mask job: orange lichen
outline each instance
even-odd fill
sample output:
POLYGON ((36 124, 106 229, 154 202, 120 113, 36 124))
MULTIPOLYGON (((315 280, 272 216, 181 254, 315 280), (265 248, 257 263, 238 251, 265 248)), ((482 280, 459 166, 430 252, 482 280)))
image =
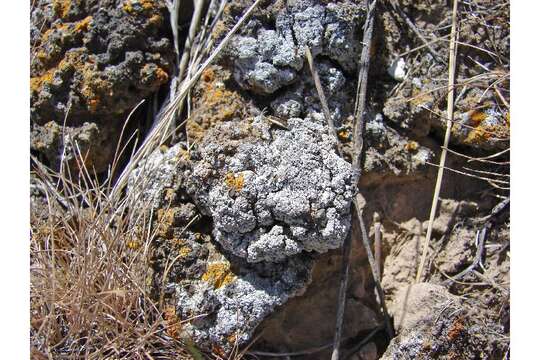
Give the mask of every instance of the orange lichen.
POLYGON ((201 80, 197 86, 193 99, 194 103, 194 110, 191 116, 187 121, 186 126, 190 142, 196 142, 202 140, 207 130, 224 121, 229 121, 237 117, 241 117, 245 112, 246 107, 245 103, 237 92, 227 89, 225 82, 231 74, 216 66, 205 70, 201 76, 201 80))
POLYGON ((227 340, 230 344, 234 344, 238 341, 237 340, 238 337, 236 332, 233 333, 228 336, 227 335, 227 340))
POLYGON ((201 75, 201 80, 207 83, 211 82, 215 80, 215 73, 213 68, 206 68, 201 75))
POLYGON ((450 341, 454 341, 462 334, 465 329, 465 327, 463 323, 463 318, 459 317, 453 323, 451 327, 448 332, 448 337, 450 341))
POLYGON ((163 21, 163 16, 156 14, 157 15, 153 15, 148 21, 150 25, 156 26, 156 27, 161 25, 163 21))
POLYGON ((155 5, 154 0, 140 0, 140 2, 144 10, 151 10, 153 9, 155 5))
POLYGON ((181 322, 176 312, 176 308, 171 305, 165 306, 163 317, 165 321, 165 326, 167 335, 174 339, 179 339, 182 329, 181 322))
POLYGON ((237 191, 241 191, 244 185, 244 179, 243 174, 237 175, 233 174, 232 172, 228 172, 225 176, 225 182, 228 187, 237 191))
POLYGON ((409 152, 414 152, 418 150, 419 144, 415 141, 410 141, 405 144, 405 150, 409 152))
POLYGON ((339 130, 337 134, 340 140, 345 141, 347 141, 349 139, 349 135, 348 131, 344 130, 339 130))
POLYGON ((71 6, 71 1, 69 0, 54 0, 53 3, 53 9, 57 15, 61 18, 65 18, 69 13, 71 6))
POLYGON ((226 262, 214 262, 209 264, 208 262, 206 272, 202 275, 201 280, 211 283, 214 287, 216 289, 220 288, 233 282, 237 278, 230 270, 230 263, 226 262))
POLYGON ((159 83, 162 84, 167 82, 169 77, 168 76, 167 72, 165 72, 162 68, 158 67, 156 71, 156 76, 159 83))
POLYGON ((77 32, 88 31, 90 24, 92 20, 92 16, 89 16, 84 19, 76 23, 74 28, 75 32, 77 32))
POLYGON ((471 121, 471 125, 475 127, 479 126, 488 116, 485 112, 480 111, 476 110, 474 110, 469 113, 469 117, 471 121))

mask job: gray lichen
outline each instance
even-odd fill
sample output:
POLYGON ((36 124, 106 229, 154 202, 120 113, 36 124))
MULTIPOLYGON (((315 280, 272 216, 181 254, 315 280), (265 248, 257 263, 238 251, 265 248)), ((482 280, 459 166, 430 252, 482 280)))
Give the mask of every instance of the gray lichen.
POLYGON ((280 11, 275 18, 275 30, 266 28, 259 21, 252 21, 250 29, 248 34, 235 36, 231 40, 228 53, 234 64, 234 76, 237 82, 244 88, 260 94, 271 94, 283 87, 291 84, 296 81, 303 66, 306 46, 310 48, 314 56, 323 55, 337 62, 345 71, 352 72, 356 67, 359 44, 359 30, 360 18, 363 13, 363 9, 357 5, 347 1, 339 4, 331 4, 323 5, 311 0, 298 0, 289 2, 288 6, 280 11))
MULTIPOLYGON (((199 148, 201 160, 195 164, 191 178, 193 197, 203 210, 214 219, 214 236, 223 247, 234 254, 252 263, 266 261, 276 262, 303 251, 325 252, 339 247, 347 234, 350 224, 350 203, 355 190, 354 175, 350 165, 336 154, 333 139, 327 135, 325 126, 310 119, 291 118, 288 122, 288 130, 276 129, 269 134, 271 138, 267 140, 261 138, 241 143, 233 155, 226 157, 228 144, 219 145, 211 135, 199 148), (209 169, 213 169, 214 175, 210 174, 209 169)), ((228 123, 217 128, 216 133, 222 134, 234 132, 234 127, 243 126, 237 123, 228 123)), ((268 127, 260 116, 253 125, 263 130, 268 127)))

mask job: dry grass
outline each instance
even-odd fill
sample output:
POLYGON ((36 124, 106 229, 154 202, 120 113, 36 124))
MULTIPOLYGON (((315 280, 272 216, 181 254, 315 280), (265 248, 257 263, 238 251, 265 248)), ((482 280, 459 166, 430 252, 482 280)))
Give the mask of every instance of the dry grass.
POLYGON ((178 339, 181 323, 170 306, 158 307, 155 299, 151 297, 150 267, 153 233, 150 228, 150 212, 133 205, 138 201, 138 195, 128 194, 114 202, 109 201, 110 190, 98 184, 83 166, 82 157, 78 155, 77 160, 81 170, 73 177, 68 166, 62 166, 60 173, 49 170, 34 159, 34 175, 37 185, 45 196, 43 211, 39 212, 37 207, 33 209, 31 219, 31 346, 34 356, 46 358, 133 359, 137 358, 156 359, 191 357, 186 344, 178 339))

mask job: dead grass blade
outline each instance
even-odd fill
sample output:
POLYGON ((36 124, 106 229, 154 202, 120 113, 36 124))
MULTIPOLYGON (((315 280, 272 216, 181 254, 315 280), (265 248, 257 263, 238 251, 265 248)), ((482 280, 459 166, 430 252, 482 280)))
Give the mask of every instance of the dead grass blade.
POLYGON ((449 50, 448 90, 447 107, 447 118, 446 129, 444 141, 444 146, 442 149, 437 177, 434 192, 429 221, 426 236, 424 243, 423 250, 419 266, 417 272, 415 282, 420 283, 426 259, 433 227, 433 224, 437 209, 446 159, 451 133, 454 107, 454 87, 456 54, 457 52, 456 42, 457 10, 458 0, 454 0, 453 5, 452 19, 451 40, 449 50))

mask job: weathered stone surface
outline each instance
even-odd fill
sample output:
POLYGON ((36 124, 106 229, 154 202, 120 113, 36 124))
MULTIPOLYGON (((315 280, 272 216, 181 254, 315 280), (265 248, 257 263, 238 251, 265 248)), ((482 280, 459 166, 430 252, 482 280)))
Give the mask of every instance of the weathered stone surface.
POLYGON ((298 295, 304 291, 311 278, 312 259, 306 254, 297 254, 277 263, 267 263, 251 264, 222 250, 210 237, 211 228, 203 225, 202 215, 186 194, 182 184, 190 177, 189 172, 183 173, 188 161, 184 156, 185 152, 178 145, 169 149, 153 153, 148 159, 130 178, 130 191, 139 191, 141 203, 151 204, 158 209, 156 219, 158 252, 154 260, 155 280, 160 285, 171 254, 178 258, 170 270, 164 286, 177 304, 177 313, 182 320, 191 320, 183 326, 184 335, 204 348, 211 349, 217 347, 227 351, 236 343, 245 345, 259 323, 289 298, 298 295))
POLYGON ((351 1, 325 4, 310 0, 298 0, 288 2, 287 6, 272 13, 273 22, 270 26, 257 19, 251 21, 247 33, 233 37, 229 46, 228 55, 234 63, 234 78, 244 88, 260 94, 271 94, 283 87, 297 81, 304 63, 304 50, 307 45, 314 55, 322 55, 336 62, 346 71, 351 72, 356 69, 359 40, 360 21, 363 15, 363 8, 351 1))
MULTIPOLYGON (((456 90, 455 99, 451 143, 457 145, 464 145, 475 150, 492 151, 504 149, 509 146, 510 126, 508 102, 509 96, 509 81, 510 32, 508 7, 500 7, 497 11, 490 9, 492 26, 485 27, 476 16, 476 10, 465 11, 462 15, 466 24, 462 30, 463 34, 458 45, 457 62, 465 65, 456 67, 456 84, 468 84, 456 90), (498 89, 491 85, 497 80, 498 89)), ((440 59, 435 59, 431 52, 424 50, 420 55, 404 57, 404 67, 411 70, 404 77, 397 80, 381 76, 382 80, 391 84, 387 89, 381 91, 384 115, 398 127, 425 136, 431 131, 443 139, 446 126, 446 105, 447 89, 446 82, 440 81, 447 78, 449 45, 448 41, 430 43, 430 47, 439 54, 440 59), (399 87, 395 87, 397 81, 402 81, 399 87)), ((409 36, 415 37, 401 16, 396 17, 393 11, 387 9, 381 11, 383 29, 380 33, 384 40, 378 59, 389 67, 399 59, 403 53, 410 49, 409 36)), ((437 25, 451 18, 451 7, 444 1, 422 2, 408 1, 399 5, 401 9, 416 25, 420 32, 427 34, 427 42, 445 34, 437 25)))
POLYGON ((385 360, 422 359, 466 359, 489 358, 495 349, 493 339, 487 334, 501 332, 502 328, 493 324, 489 326, 478 322, 468 308, 459 297, 452 295, 442 286, 426 283, 419 283, 402 289, 399 294, 397 303, 393 310, 395 327, 398 332, 398 336, 392 340, 388 348, 381 359, 385 360))
POLYGON ((261 115, 251 124, 247 121, 236 123, 223 123, 210 132, 199 148, 200 161, 196 162, 189 180, 192 184, 187 187, 202 210, 214 219, 214 233, 216 240, 227 250, 249 262, 269 261, 276 262, 303 251, 313 251, 322 252, 339 247, 347 234, 350 224, 350 203, 355 190, 353 173, 350 165, 335 153, 333 139, 327 135, 325 126, 310 119, 290 118, 287 130, 279 129, 272 130, 261 115), (238 127, 253 127, 259 138, 246 139, 233 150, 227 139, 239 138, 238 127))
MULTIPOLYGON (((34 6, 31 13, 31 44, 34 55, 31 60, 30 96, 31 100, 31 120, 36 132, 43 134, 54 130, 54 126, 43 126, 51 121, 59 125, 65 124, 79 132, 87 132, 84 123, 94 123, 100 131, 89 139, 94 143, 102 142, 106 133, 110 143, 115 143, 128 113, 141 100, 151 94, 168 81, 172 68, 173 51, 168 36, 167 23, 165 19, 166 10, 163 1, 133 0, 82 1, 78 0, 40 0, 34 6)), ((98 172, 103 171, 114 154, 114 148, 95 146, 87 154, 88 165, 95 167, 98 172)), ((45 156, 48 161, 54 164, 64 145, 63 141, 47 143, 45 148, 38 146, 34 140, 31 148, 45 156)))

